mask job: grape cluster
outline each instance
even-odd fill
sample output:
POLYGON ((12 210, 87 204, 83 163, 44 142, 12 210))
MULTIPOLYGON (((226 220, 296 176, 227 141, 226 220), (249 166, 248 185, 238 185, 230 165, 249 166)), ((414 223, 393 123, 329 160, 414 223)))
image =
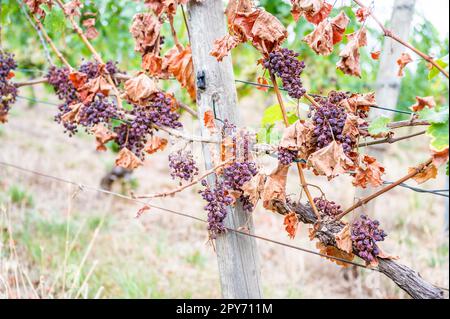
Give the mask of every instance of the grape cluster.
POLYGON ((223 222, 227 215, 227 207, 231 205, 233 201, 233 197, 229 196, 222 182, 217 182, 214 189, 208 186, 206 180, 202 180, 202 185, 206 188, 199 192, 204 200, 207 202, 205 209, 208 213, 208 230, 210 234, 211 239, 216 239, 218 234, 225 232, 226 229, 223 222))
POLYGON ((100 123, 104 123, 108 124, 112 119, 116 118, 120 118, 117 109, 113 103, 109 101, 103 94, 99 93, 95 96, 93 101, 86 105, 82 107, 79 113, 79 123, 85 127, 92 127, 100 123))
POLYGON ((12 54, 6 52, 0 51, 0 123, 6 120, 6 116, 9 111, 11 106, 15 101, 18 93, 17 89, 13 84, 9 82, 10 77, 14 74, 12 72, 17 66, 17 65, 12 54))
POLYGON ((387 235, 383 230, 379 228, 379 222, 376 220, 372 220, 365 215, 361 215, 359 219, 355 220, 352 225, 351 232, 351 237, 353 245, 357 252, 359 257, 363 259, 368 262, 372 262, 380 252, 376 242, 380 241, 384 241, 384 239, 387 235))
MULTIPOLYGON (((88 79, 91 79, 97 77, 100 69, 100 64, 96 61, 84 61, 80 66, 78 71, 86 74, 88 79)), ((121 73, 117 66, 117 62, 110 61, 106 61, 105 68, 110 75, 113 75, 117 73, 121 73)))
POLYGON ((264 63, 264 67, 269 70, 270 73, 281 78, 284 88, 292 98, 300 99, 306 92, 304 88, 300 77, 305 67, 304 61, 300 61, 296 58, 300 55, 291 50, 284 48, 270 53, 268 58, 265 59, 264 63))
POLYGON ((181 180, 192 181, 195 175, 198 175, 198 168, 194 159, 193 154, 189 151, 185 151, 179 150, 169 155, 169 166, 171 170, 171 177, 174 179, 179 178, 181 182, 181 180))
POLYGON ((178 121, 179 117, 179 114, 173 110, 173 100, 168 96, 162 92, 158 92, 153 95, 151 99, 150 104, 145 108, 148 113, 148 117, 153 123, 157 125, 176 129, 182 127, 182 124, 178 121))
POLYGON ((147 141, 147 135, 152 132, 152 122, 148 115, 146 111, 139 108, 139 106, 135 106, 131 113, 133 115, 133 119, 128 123, 123 123, 113 129, 117 135, 116 141, 121 149, 125 147, 134 153, 134 154, 142 159, 144 158, 143 150, 147 141))
POLYGON ((344 92, 336 91, 331 91, 328 95, 328 99, 330 103, 337 105, 342 101, 347 98, 348 98, 348 94, 344 92))
POLYGON ((78 127, 77 123, 67 121, 63 121, 62 119, 65 114, 71 111, 71 105, 67 103, 63 103, 58 106, 58 112, 55 116, 54 118, 55 122, 56 122, 63 125, 64 127, 64 133, 67 133, 70 138, 78 132, 78 127))
MULTIPOLYGON (((236 162, 224 168, 223 175, 224 180, 223 184, 228 190, 242 191, 242 187, 246 182, 250 181, 252 177, 256 175, 258 172, 255 162, 249 161, 242 162, 236 162)), ((239 198, 242 204, 244 211, 249 212, 253 211, 253 204, 250 202, 249 197, 242 194, 239 198)))
POLYGON ((338 215, 343 212, 340 205, 338 205, 333 201, 329 201, 323 198, 319 197, 313 199, 314 203, 319 211, 323 214, 332 217, 334 217, 338 215))
POLYGON ((286 165, 290 165, 297 157, 298 152, 297 151, 286 149, 288 148, 279 147, 278 150, 278 160, 281 164, 286 165))
POLYGON ((54 66, 51 66, 46 76, 48 82, 53 88, 59 99, 64 101, 69 104, 77 101, 78 99, 77 92, 75 88, 69 78, 70 70, 66 67, 59 68, 54 66))
POLYGON ((349 153, 352 149, 354 145, 354 142, 350 136, 343 134, 343 130, 347 118, 347 114, 344 108, 332 103, 328 99, 321 102, 320 107, 315 109, 315 112, 312 118, 314 126, 314 136, 316 140, 317 149, 321 149, 329 144, 334 140, 341 143, 345 153, 349 153))

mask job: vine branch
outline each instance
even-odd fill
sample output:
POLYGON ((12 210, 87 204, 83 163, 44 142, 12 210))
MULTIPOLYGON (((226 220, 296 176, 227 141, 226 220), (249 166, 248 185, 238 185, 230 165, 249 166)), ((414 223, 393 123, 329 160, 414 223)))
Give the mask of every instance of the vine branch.
POLYGON ((389 136, 383 139, 379 140, 372 141, 368 142, 363 142, 358 145, 358 147, 365 147, 373 145, 377 145, 386 143, 393 144, 393 143, 407 139, 425 134, 427 132, 425 131, 422 131, 408 135, 396 138, 389 136))
POLYGON ((429 159, 428 161, 418 166, 412 171, 403 177, 389 185, 374 193, 360 200, 349 208, 340 214, 336 216, 336 220, 342 219, 345 215, 366 204, 372 200, 398 186, 422 172, 432 163, 432 159, 429 159))
POLYGON ((186 184, 169 191, 165 192, 145 195, 136 195, 132 194, 132 197, 136 199, 150 199, 171 196, 184 190, 198 183, 206 177, 214 173, 219 169, 226 165, 234 160, 234 158, 231 158, 226 161, 223 162, 211 169, 206 171, 206 172, 197 178, 190 182, 186 184))

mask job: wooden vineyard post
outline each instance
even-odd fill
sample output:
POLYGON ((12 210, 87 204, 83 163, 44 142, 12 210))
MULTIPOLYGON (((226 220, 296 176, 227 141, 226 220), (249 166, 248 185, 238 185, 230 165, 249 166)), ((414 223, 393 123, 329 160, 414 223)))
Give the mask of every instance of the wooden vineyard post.
MULTIPOLYGON (((203 2, 190 1, 188 5, 188 14, 187 21, 190 37, 194 67, 197 80, 197 97, 198 115, 203 136, 209 136, 209 133, 203 122, 205 111, 210 110, 214 107, 216 118, 223 120, 227 119, 230 123, 238 124, 237 97, 231 58, 227 57, 220 63, 209 54, 212 48, 215 39, 222 37, 227 33, 223 4, 223 0, 208 0, 203 2)), ((257 246, 254 238, 230 231, 225 234, 219 235, 215 242, 218 262, 222 294, 224 298, 262 298, 260 283, 259 264, 257 246)), ((252 232, 253 226, 251 215, 245 212, 237 204, 237 208, 229 209, 225 222, 226 227, 237 229, 245 224, 252 232)), ((207 169, 212 169, 211 154, 208 145, 203 145, 203 154, 207 169)))

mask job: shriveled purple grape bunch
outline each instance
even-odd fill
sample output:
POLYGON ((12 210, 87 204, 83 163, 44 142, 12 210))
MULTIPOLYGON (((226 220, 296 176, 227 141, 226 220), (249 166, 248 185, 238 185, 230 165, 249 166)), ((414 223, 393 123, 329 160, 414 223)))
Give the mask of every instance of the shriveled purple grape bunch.
MULTIPOLYGON (((78 70, 78 71, 86 74, 88 79, 96 78, 99 74, 100 68, 100 64, 96 61, 84 61, 80 66, 78 70)), ((110 75, 113 75, 117 73, 123 73, 118 69, 117 64, 119 63, 111 61, 106 61, 105 68, 110 75)))
POLYGON ((298 58, 299 54, 291 50, 284 48, 271 52, 264 62, 264 67, 269 70, 270 73, 281 78, 284 88, 292 98, 299 99, 306 93, 300 77, 305 67, 304 61, 299 61, 298 58))
POLYGON ((206 188, 199 192, 204 200, 208 203, 204 208, 208 213, 208 230, 210 234, 211 239, 216 239, 218 235, 226 231, 226 229, 223 222, 227 215, 227 207, 231 205, 234 199, 229 195, 222 182, 216 182, 215 187, 211 188, 208 184, 206 180, 202 180, 202 185, 206 188))
POLYGON ((70 71, 67 67, 63 67, 59 68, 55 66, 51 66, 48 71, 46 77, 48 82, 53 88, 58 98, 66 103, 70 104, 78 101, 78 97, 77 92, 75 88, 69 78, 70 71))
MULTIPOLYGON (((258 173, 258 170, 255 162, 249 161, 242 162, 234 162, 230 165, 224 168, 223 173, 223 183, 226 188, 230 190, 242 191, 242 186, 258 173)), ((254 208, 252 203, 250 201, 248 196, 242 195, 239 198, 239 199, 245 212, 251 212, 254 208)))
POLYGON ((338 215, 343 212, 340 205, 337 204, 333 201, 329 201, 324 198, 320 197, 317 197, 313 199, 314 203, 319 211, 323 214, 332 217, 334 217, 338 215))
POLYGON ((76 122, 63 121, 63 116, 71 111, 71 104, 65 102, 62 104, 58 105, 58 111, 56 115, 54 117, 55 122, 56 122, 63 125, 64 129, 64 133, 67 133, 70 138, 78 132, 78 126, 76 122))
POLYGON ((169 167, 171 171, 171 177, 174 179, 180 179, 180 183, 182 180, 189 181, 193 181, 194 176, 198 175, 199 170, 193 156, 192 151, 187 151, 179 150, 169 155, 169 167))
POLYGON ((93 101, 86 105, 82 107, 79 113, 79 124, 87 128, 95 126, 96 124, 103 123, 108 125, 112 119, 120 119, 117 109, 114 104, 110 101, 102 94, 98 93, 95 97, 93 101))
POLYGON ((10 83, 9 79, 11 76, 11 72, 18 66, 12 54, 5 52, 0 50, 0 123, 6 121, 6 117, 12 105, 16 100, 18 92, 17 88, 11 83, 10 83))
POLYGON ((138 157, 142 159, 144 158, 144 154, 143 150, 147 141, 148 134, 152 132, 153 128, 152 125, 152 121, 145 110, 142 109, 138 106, 134 106, 133 110, 130 112, 133 118, 130 122, 125 122, 114 128, 114 132, 117 134, 116 141, 121 149, 125 147, 134 153, 138 157))
POLYGON ((355 220, 352 225, 351 232, 351 238, 353 243, 353 247, 356 249, 358 256, 368 262, 373 262, 380 252, 376 242, 383 241, 387 235, 383 230, 379 228, 379 222, 376 220, 372 220, 365 215, 361 215, 359 219, 355 220))
POLYGON ((325 147, 334 140, 342 144, 345 153, 349 153, 353 148, 355 142, 349 135, 343 134, 343 131, 347 117, 347 113, 344 108, 335 104, 331 103, 329 99, 319 101, 320 107, 313 109, 314 113, 312 116, 313 123, 315 127, 314 130, 314 137, 316 140, 317 150, 325 147))
POLYGON ((159 126, 169 127, 174 129, 182 127, 182 125, 179 121, 179 114, 172 109, 172 99, 168 96, 162 92, 158 92, 153 95, 150 101, 148 106, 145 107, 146 112, 147 111, 149 119, 155 124, 159 126))
POLYGON ((297 157, 298 152, 297 151, 286 149, 288 148, 279 147, 278 150, 278 160, 281 164, 285 165, 289 165, 294 162, 294 161, 297 157))

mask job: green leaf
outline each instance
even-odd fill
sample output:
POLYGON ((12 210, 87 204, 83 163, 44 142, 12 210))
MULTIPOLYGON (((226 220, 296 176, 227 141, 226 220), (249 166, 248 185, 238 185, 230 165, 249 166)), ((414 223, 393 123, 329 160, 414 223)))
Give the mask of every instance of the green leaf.
POLYGON ((44 11, 46 11, 46 17, 45 15, 44 25, 46 29, 52 33, 60 34, 65 27, 65 17, 62 11, 63 10, 57 9, 59 8, 54 8, 51 10, 44 8, 44 11))
POLYGON ((373 120, 370 124, 368 128, 368 132, 372 135, 376 135, 389 131, 389 129, 386 125, 392 121, 390 118, 383 116, 382 116, 373 120))
POLYGON ((449 122, 448 120, 444 123, 435 123, 431 125, 430 126, 427 131, 427 135, 431 137, 431 141, 430 143, 431 147, 437 151, 441 151, 448 147, 449 145, 449 122))
POLYGON ((261 126, 264 127, 268 125, 272 125, 279 121, 283 121, 283 116, 279 104, 275 104, 265 109, 261 123, 261 126))
POLYGON ((449 115, 449 107, 447 106, 443 106, 437 109, 435 109, 425 108, 419 112, 418 111, 419 117, 419 118, 430 122, 431 123, 444 123, 448 121, 449 115))
POLYGON ((287 117, 288 115, 288 121, 289 125, 293 124, 294 123, 299 119, 296 113, 294 112, 288 112, 287 117))
MULTIPOLYGON (((437 76, 440 72, 437 68, 433 66, 433 67, 428 74, 428 80, 430 80, 437 76)), ((444 58, 442 58, 435 61, 439 66, 445 69, 448 65, 448 63, 444 61, 444 58)))

